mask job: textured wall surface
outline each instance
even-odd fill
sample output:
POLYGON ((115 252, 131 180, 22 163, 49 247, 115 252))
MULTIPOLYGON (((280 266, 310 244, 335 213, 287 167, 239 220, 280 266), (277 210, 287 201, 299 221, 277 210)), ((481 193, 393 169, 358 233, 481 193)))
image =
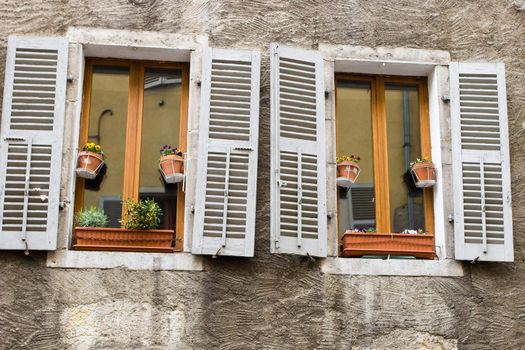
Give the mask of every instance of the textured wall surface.
MULTIPOLYGON (((12 34, 64 34, 68 25, 208 35, 212 46, 231 48, 258 48, 263 52, 257 216, 256 258, 250 259, 225 258, 205 260, 205 272, 131 271, 120 269, 95 270, 51 269, 45 267, 46 253, 0 252, 0 349, 89 349, 169 348, 178 349, 287 349, 375 348, 428 349, 525 349, 525 176, 523 144, 525 120, 525 15, 518 0, 405 0, 399 1, 319 0, 269 1, 251 0, 3 0, 0 4, 0 57, 5 57, 7 35, 12 34), (461 278, 331 276, 320 273, 319 262, 298 257, 271 255, 269 251, 269 71, 268 46, 273 41, 305 47, 315 47, 319 43, 449 50, 453 60, 480 60, 503 61, 506 65, 512 170, 515 264, 481 263, 467 266, 468 274, 461 278)), ((4 63, 0 59, 0 82, 3 86, 4 63)))

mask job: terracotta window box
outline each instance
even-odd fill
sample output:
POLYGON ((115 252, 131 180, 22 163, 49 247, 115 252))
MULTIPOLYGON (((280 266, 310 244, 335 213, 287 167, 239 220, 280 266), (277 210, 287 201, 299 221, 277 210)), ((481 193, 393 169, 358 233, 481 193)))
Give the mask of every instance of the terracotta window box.
POLYGON ((342 255, 345 257, 360 257, 366 255, 392 255, 413 256, 417 258, 428 259, 433 259, 435 256, 434 234, 412 234, 390 233, 368 233, 347 231, 343 236, 343 248, 342 255))
POLYGON ((134 252, 174 252, 173 243, 175 235, 174 230, 133 230, 121 228, 94 228, 76 227, 75 231, 73 248, 79 250, 129 251, 134 252))

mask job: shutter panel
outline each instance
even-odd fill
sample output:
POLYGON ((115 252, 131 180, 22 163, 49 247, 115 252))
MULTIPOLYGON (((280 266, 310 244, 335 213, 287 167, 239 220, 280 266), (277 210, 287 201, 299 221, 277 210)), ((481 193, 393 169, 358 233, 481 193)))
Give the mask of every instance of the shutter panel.
POLYGON ((58 222, 59 199, 66 84, 68 45, 66 40, 57 38, 27 37, 9 37, 7 54, 0 147, 0 249, 55 250, 56 245, 58 222))
POLYGON ((255 217, 255 200, 256 196, 259 98, 260 54, 255 51, 238 51, 207 48, 203 53, 203 69, 201 99, 201 111, 199 131, 199 153, 192 253, 197 254, 243 256, 250 257, 254 255, 255 217))
POLYGON ((498 261, 513 261, 512 221, 511 204, 509 150, 504 64, 464 63, 451 63, 450 68, 451 94, 451 118, 452 122, 455 225, 455 259, 463 260, 498 261))
POLYGON ((272 132, 271 153, 271 253, 286 253, 326 257, 327 250, 326 177, 325 144, 324 138, 325 130, 324 111, 323 60, 319 52, 283 47, 272 43, 271 50, 271 128, 272 132))

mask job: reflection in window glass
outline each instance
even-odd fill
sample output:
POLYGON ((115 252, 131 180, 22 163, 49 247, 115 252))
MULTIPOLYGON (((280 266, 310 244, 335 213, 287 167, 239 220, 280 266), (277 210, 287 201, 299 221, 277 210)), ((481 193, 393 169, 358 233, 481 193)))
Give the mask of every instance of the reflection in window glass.
POLYGON ((158 202, 163 211, 160 228, 174 230, 176 225, 177 184, 166 185, 158 169, 159 150, 163 145, 168 144, 175 148, 179 146, 181 86, 181 70, 161 68, 145 68, 142 124, 139 198, 151 198, 158 202))
POLYGON ((422 191, 414 187, 409 170, 411 161, 421 157, 421 147, 419 117, 419 100, 417 86, 385 84, 385 104, 387 128, 388 164, 390 211, 391 226, 394 232, 401 232, 406 229, 425 229, 425 218, 422 191))
POLYGON ((360 167, 361 172, 354 185, 350 189, 338 188, 339 206, 339 221, 340 233, 344 233, 347 229, 360 228, 375 228, 376 224, 375 207, 375 199, 373 146, 372 127, 371 94, 371 87, 369 82, 351 81, 338 81, 337 86, 337 147, 338 157, 347 154, 361 157, 360 167))
POLYGON ((105 161, 106 166, 95 180, 85 180, 84 185, 83 207, 95 206, 102 208, 110 220, 110 227, 120 227, 119 220, 121 216, 121 196, 123 188, 124 159, 125 149, 125 137, 128 108, 129 67, 93 66, 91 97, 89 111, 88 142, 93 142, 101 145, 106 155, 105 161))

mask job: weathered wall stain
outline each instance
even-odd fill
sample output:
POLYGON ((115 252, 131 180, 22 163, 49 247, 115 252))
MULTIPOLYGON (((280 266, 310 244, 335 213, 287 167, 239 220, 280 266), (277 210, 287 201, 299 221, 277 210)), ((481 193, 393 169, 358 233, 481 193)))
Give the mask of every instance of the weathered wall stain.
MULTIPOLYGON (((518 1, 433 0, 373 1, 347 0, 322 1, 306 0, 277 1, 189 0, 4 0, 0 5, 0 57, 5 57, 7 36, 11 34, 61 35, 69 25, 209 35, 211 46, 230 48, 259 48, 262 52, 259 170, 258 179, 256 257, 252 259, 229 258, 207 259, 204 273, 109 270, 70 270, 45 268, 45 253, 33 253, 27 258, 20 252, 1 252, 0 260, 0 349, 47 349, 68 348, 127 349, 132 348, 223 349, 329 349, 336 348, 515 349, 525 348, 525 221, 525 153, 523 149, 525 114, 525 16, 518 1), (319 42, 372 46, 405 47, 448 50, 454 60, 483 61, 503 61, 506 66, 511 151, 515 257, 514 264, 475 264, 468 267, 469 273, 463 278, 419 278, 336 276, 320 274, 319 263, 301 257, 270 255, 269 250, 269 139, 270 131, 268 46, 275 41, 305 47, 316 47, 319 42)), ((3 86, 4 62, 0 63, 0 82, 3 86)))

